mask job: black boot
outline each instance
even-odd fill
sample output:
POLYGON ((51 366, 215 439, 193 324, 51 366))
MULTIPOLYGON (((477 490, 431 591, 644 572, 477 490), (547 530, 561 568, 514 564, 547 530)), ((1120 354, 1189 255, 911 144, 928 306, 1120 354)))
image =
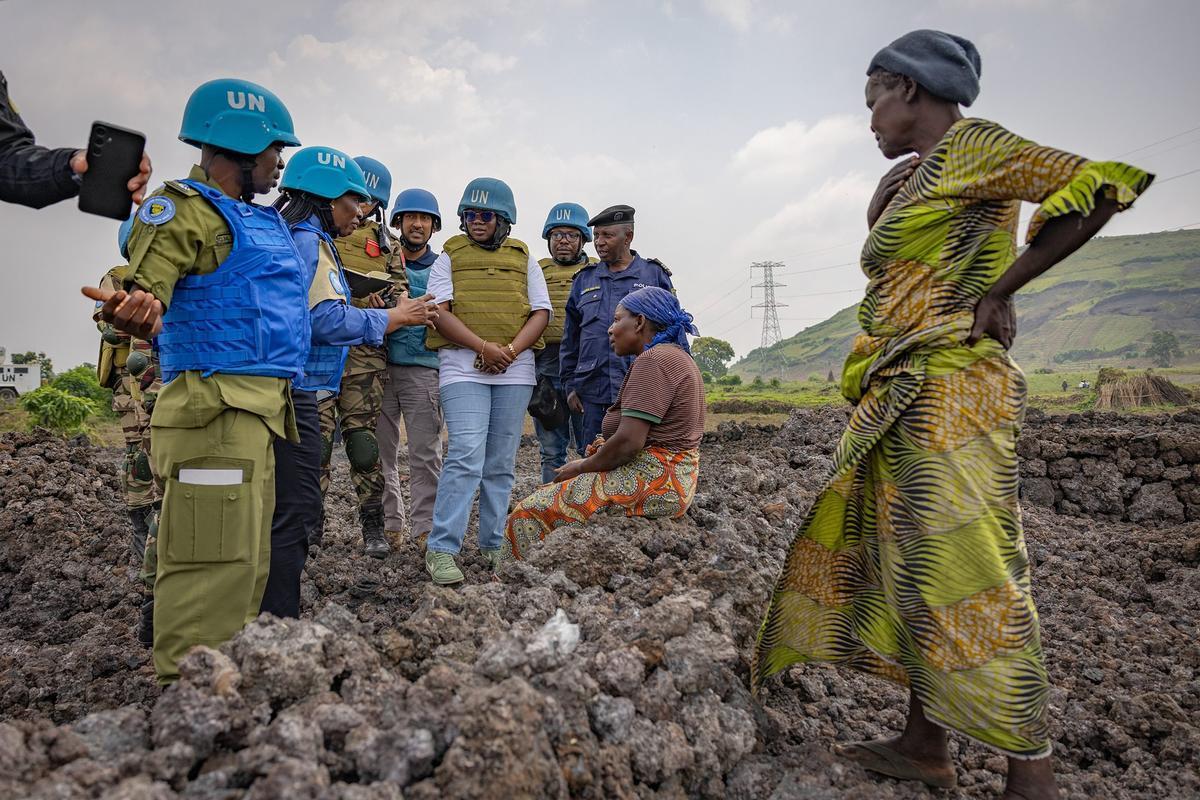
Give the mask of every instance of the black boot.
POLYGON ((155 512, 154 505, 127 509, 133 530, 130 544, 131 550, 135 563, 140 566, 143 560, 150 522, 155 512))
POLYGON ((152 594, 144 600, 140 608, 140 616, 137 631, 137 638, 140 644, 148 648, 153 647, 153 624, 154 602, 152 594))
POLYGON ((360 508, 360 520, 362 525, 364 542, 364 551, 366 555, 380 559, 386 558, 391 553, 391 548, 387 540, 384 529, 383 510, 381 505, 374 505, 364 508, 360 508))

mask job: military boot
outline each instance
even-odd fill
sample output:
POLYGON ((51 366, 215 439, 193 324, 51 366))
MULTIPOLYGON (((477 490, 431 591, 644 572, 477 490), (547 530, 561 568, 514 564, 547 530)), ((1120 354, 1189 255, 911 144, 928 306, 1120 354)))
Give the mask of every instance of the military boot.
POLYGON ((148 648, 153 646, 153 626, 154 600, 151 594, 143 602, 140 608, 140 616, 137 631, 137 638, 140 644, 148 648))
POLYGON ((360 516, 363 532, 365 554, 378 559, 384 559, 392 551, 384 532, 383 511, 381 505, 375 505, 364 508, 360 508, 360 516))
POLYGON ((132 554, 136 563, 140 565, 144 557, 145 548, 150 525, 155 509, 153 505, 134 508, 129 508, 128 513, 133 531, 130 545, 132 554))

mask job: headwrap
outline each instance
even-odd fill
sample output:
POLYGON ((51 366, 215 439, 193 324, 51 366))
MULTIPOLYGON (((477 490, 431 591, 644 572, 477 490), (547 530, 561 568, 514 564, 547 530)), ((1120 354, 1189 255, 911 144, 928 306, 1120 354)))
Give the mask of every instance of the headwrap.
POLYGON ((691 314, 682 309, 674 293, 658 287, 645 287, 629 294, 618 304, 630 313, 643 316, 662 328, 645 348, 648 349, 660 343, 674 343, 691 354, 686 334, 699 335, 691 314))
POLYGON ((920 29, 905 34, 878 52, 871 61, 867 71, 868 76, 878 68, 911 78, 935 96, 969 106, 978 96, 980 89, 981 62, 980 55, 973 43, 964 38, 936 30, 920 29))

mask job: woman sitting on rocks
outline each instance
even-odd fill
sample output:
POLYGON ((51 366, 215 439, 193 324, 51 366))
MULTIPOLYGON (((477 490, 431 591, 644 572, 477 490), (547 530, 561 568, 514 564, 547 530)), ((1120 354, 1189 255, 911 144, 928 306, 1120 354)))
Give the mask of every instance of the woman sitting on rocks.
POLYGON ((1026 400, 1025 378, 1008 353, 1014 335, 1013 294, 1078 248, 1149 186, 1152 176, 1122 163, 1096 162, 1027 141, 994 123, 962 116, 959 105, 970 105, 979 91, 980 57, 969 40, 927 29, 905 35, 878 53, 868 68, 865 96, 878 146, 887 160, 916 153, 887 172, 868 211, 869 232, 860 263, 870 282, 857 316, 862 327, 843 371, 842 391, 856 406, 835 455, 833 472, 792 544, 761 630, 752 671, 754 685, 797 662, 829 661, 897 682, 911 690, 906 728, 899 737, 843 745, 838 754, 876 772, 947 788, 957 783, 945 730, 954 730, 1008 756, 1006 799, 1039 800, 1058 797, 1049 757, 1048 701, 1050 694, 1020 517, 1015 443, 1026 400), (1040 204, 1028 227, 1029 246, 1018 256, 1015 240, 1021 200, 1040 204))
POLYGON ((584 522, 604 507, 624 507, 627 516, 681 518, 694 498, 698 478, 699 448, 704 426, 704 389, 701 374, 691 355, 686 335, 699 333, 672 293, 659 287, 647 287, 631 293, 617 306, 608 334, 614 353, 623 356, 637 355, 624 380, 617 402, 605 414, 601 436, 587 448, 586 458, 568 462, 556 471, 556 483, 546 484, 520 502, 508 517, 501 559, 521 559, 535 539, 540 540, 557 526, 584 522))

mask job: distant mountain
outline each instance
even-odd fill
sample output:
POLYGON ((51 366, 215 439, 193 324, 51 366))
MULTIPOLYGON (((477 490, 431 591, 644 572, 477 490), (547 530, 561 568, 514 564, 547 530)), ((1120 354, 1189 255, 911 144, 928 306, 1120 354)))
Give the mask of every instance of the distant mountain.
MULTIPOLYGON (((1152 234, 1096 238, 1062 263, 1028 285, 1018 296, 1018 336, 1013 356, 1027 370, 1045 367, 1064 369, 1111 364, 1133 367, 1149 366, 1151 362, 1143 356, 1153 330, 1174 331, 1184 352, 1183 364, 1200 364, 1200 231, 1175 231, 1152 234)), ((824 378, 831 369, 837 373, 858 329, 855 304, 769 348, 755 349, 730 369, 746 378, 758 375, 796 380, 816 375, 824 378)))

